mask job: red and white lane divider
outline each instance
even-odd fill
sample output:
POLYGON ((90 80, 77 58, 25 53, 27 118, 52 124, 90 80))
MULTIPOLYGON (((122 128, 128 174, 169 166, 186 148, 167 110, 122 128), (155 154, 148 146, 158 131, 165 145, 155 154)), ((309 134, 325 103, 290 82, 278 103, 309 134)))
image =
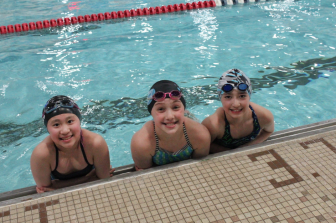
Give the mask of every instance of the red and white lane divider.
POLYGON ((211 0, 209 1, 202 1, 183 4, 184 3, 171 5, 166 6, 145 8, 141 9, 134 9, 122 11, 114 12, 116 11, 95 14, 82 16, 80 15, 76 17, 66 18, 62 19, 62 18, 48 20, 27 23, 11 25, 3 26, 0 27, 0 34, 14 33, 44 29, 47 29, 51 27, 60 27, 69 25, 74 24, 86 23, 106 20, 123 18, 141 16, 152 15, 156 14, 169 13, 180 11, 184 11, 189 10, 212 7, 221 6, 222 4, 221 0, 211 0))

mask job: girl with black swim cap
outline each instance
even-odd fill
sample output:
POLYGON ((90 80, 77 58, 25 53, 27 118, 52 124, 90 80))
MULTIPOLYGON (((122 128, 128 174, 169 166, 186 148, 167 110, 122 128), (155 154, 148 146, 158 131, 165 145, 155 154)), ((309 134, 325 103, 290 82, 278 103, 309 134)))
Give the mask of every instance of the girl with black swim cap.
POLYGON ((153 120, 148 122, 137 132, 133 135, 131 143, 131 150, 133 159, 137 170, 146 169, 156 165, 161 165, 184 160, 191 158, 201 158, 207 156, 209 152, 210 140, 210 136, 208 130, 201 124, 191 119, 184 116, 186 105, 184 97, 181 90, 176 83, 168 80, 162 80, 155 83, 151 88, 147 97, 147 107, 149 112, 152 116, 153 120))
POLYGON ((99 179, 111 177, 114 169, 111 170, 108 147, 103 137, 85 129, 81 129, 81 114, 78 105, 70 98, 66 96, 60 95, 51 98, 45 105, 42 113, 42 117, 49 134, 43 141, 36 146, 31 156, 31 168, 34 179, 36 183, 36 192, 41 193, 64 187, 99 179))
POLYGON ((218 108, 215 113, 203 120, 202 124, 207 127, 211 135, 211 141, 210 152, 212 153, 219 152, 239 147, 251 145, 263 142, 271 135, 274 130, 274 119, 272 113, 265 108, 250 101, 252 90, 252 86, 249 78, 240 69, 231 69, 223 73, 218 82, 217 91, 222 107, 218 108))

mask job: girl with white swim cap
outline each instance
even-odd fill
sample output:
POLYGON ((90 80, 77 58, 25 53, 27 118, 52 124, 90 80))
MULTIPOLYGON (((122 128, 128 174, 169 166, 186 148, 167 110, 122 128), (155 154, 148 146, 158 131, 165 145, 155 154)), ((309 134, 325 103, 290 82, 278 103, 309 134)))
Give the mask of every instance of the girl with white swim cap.
POLYGON ((42 112, 42 117, 49 134, 43 141, 36 146, 31 156, 31 168, 34 179, 36 183, 36 192, 41 193, 64 187, 99 179, 111 177, 114 169, 111 170, 108 147, 103 137, 85 129, 81 129, 80 120, 81 122, 81 114, 78 105, 70 98, 66 96, 60 95, 51 98, 45 105, 42 112))
POLYGON ((274 119, 272 114, 269 110, 250 101, 252 93, 252 86, 249 78, 240 69, 231 69, 223 73, 218 82, 217 88, 217 92, 222 104, 222 107, 218 108, 215 113, 203 120, 202 124, 207 127, 211 135, 211 140, 210 153, 219 152, 239 147, 251 145, 263 142, 271 135, 274 130, 274 119))

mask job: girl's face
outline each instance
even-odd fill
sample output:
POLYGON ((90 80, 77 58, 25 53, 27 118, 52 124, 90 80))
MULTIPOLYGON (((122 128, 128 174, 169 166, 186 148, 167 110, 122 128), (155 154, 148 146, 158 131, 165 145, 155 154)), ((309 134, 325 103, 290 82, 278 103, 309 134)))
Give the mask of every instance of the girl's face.
POLYGON ((79 118, 75 115, 70 113, 64 113, 66 114, 61 114, 53 117, 48 121, 47 128, 51 138, 54 143, 65 148, 71 148, 77 146, 77 144, 80 139, 80 135, 81 129, 80 122, 79 118))
POLYGON ((247 92, 248 91, 241 91, 237 89, 233 89, 233 90, 229 92, 225 92, 221 97, 221 102, 225 112, 225 114, 230 116, 234 118, 237 118, 243 115, 246 110, 248 109, 249 105, 250 98, 247 92))
POLYGON ((151 114, 154 120, 156 129, 157 128, 159 128, 168 134, 172 134, 176 132, 179 128, 183 126, 184 118, 184 107, 181 101, 179 100, 173 100, 167 97, 164 101, 155 103, 151 112, 151 114))

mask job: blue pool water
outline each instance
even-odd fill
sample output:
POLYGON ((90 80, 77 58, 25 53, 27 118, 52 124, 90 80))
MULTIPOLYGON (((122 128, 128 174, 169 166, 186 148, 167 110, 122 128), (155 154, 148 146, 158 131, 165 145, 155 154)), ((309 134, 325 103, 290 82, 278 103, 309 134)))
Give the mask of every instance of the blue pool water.
MULTIPOLYGON (((131 18, 121 20, 72 26, 61 29, 47 30, 11 35, 0 35, 0 192, 11 190, 34 185, 29 164, 30 155, 35 146, 48 134, 41 119, 42 107, 49 98, 57 94, 64 94, 76 99, 83 112, 83 127, 101 134, 108 143, 112 166, 116 167, 133 163, 130 152, 130 141, 133 134, 147 121, 151 119, 146 108, 145 95, 154 82, 163 79, 169 79, 178 83, 184 90, 187 101, 187 108, 201 121, 207 116, 213 113, 220 104, 215 94, 217 80, 224 71, 231 68, 239 68, 249 75, 253 83, 254 89, 252 101, 268 108, 274 114, 276 131, 335 118, 334 100, 336 80, 336 21, 335 17, 336 9, 334 0, 302 0, 298 1, 271 1, 204 9, 177 13, 131 18)), ((5 0, 1 2, 0 25, 5 25, 72 16, 189 2, 172 0, 164 1, 83 1, 71 2, 67 0, 59 1, 15 1, 5 0)))

